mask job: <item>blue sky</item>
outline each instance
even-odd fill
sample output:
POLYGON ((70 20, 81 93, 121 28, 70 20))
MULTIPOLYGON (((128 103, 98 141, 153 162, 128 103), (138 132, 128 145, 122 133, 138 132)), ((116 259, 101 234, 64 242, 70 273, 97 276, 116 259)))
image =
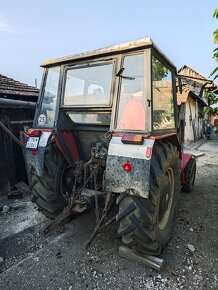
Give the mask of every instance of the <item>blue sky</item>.
POLYGON ((218 21, 212 17, 215 8, 218 8, 217 0, 183 0, 178 1, 172 0, 131 0, 114 0, 106 1, 94 0, 90 1, 86 0, 64 0, 60 1, 42 0, 33 1, 29 0, 0 0, 0 73, 26 83, 33 85, 36 77, 39 85, 41 80, 42 70, 40 66, 43 60, 72 54, 132 40, 147 37, 151 37, 164 53, 174 62, 178 69, 185 64, 207 77, 217 64, 212 58, 212 52, 214 48, 213 39, 213 32, 218 26, 218 21))

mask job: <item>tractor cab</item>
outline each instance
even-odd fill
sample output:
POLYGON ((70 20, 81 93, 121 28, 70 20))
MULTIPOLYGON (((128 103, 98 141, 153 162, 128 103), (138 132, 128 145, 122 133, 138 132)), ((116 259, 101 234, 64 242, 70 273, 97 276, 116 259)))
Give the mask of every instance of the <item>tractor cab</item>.
POLYGON ((41 92, 36 113, 34 124, 34 128, 61 130, 68 128, 79 131, 83 131, 107 132, 143 134, 147 136, 151 134, 160 135, 172 133, 176 133, 177 112, 176 109, 176 88, 175 79, 176 71, 175 67, 154 44, 151 39, 143 39, 143 40, 131 42, 74 56, 48 61, 42 64, 45 69, 41 92))

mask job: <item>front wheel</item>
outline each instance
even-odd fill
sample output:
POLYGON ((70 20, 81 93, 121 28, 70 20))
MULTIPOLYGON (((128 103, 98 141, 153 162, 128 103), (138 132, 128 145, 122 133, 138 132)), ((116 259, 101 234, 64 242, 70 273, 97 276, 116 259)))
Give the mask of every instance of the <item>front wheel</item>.
POLYGON ((188 164, 184 171, 184 176, 185 182, 182 187, 182 191, 185 192, 191 192, 194 186, 195 179, 196 173, 196 162, 195 158, 192 158, 188 164))
POLYGON ((117 219, 120 223, 118 233, 122 238, 122 240, 127 246, 137 250, 137 251, 153 255, 159 255, 167 244, 171 236, 175 217, 176 209, 179 197, 179 157, 177 148, 170 143, 164 142, 157 142, 154 146, 152 160, 151 158, 150 179, 149 198, 145 198, 123 194, 119 196, 118 200, 119 208, 117 219))

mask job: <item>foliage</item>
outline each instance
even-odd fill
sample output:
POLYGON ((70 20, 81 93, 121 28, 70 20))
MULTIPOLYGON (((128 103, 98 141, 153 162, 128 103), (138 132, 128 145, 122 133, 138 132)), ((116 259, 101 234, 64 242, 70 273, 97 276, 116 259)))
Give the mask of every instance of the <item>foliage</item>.
MULTIPOLYGON (((217 67, 211 72, 210 76, 214 76, 214 80, 218 78, 218 67, 217 67)), ((216 29, 213 34, 214 38, 214 43, 217 44, 218 44, 218 29, 216 29)), ((218 47, 216 47, 213 52, 214 52, 213 57, 218 63, 218 47)), ((214 18, 218 19, 218 8, 216 9, 215 10, 213 16, 214 18)))
MULTIPOLYGON (((208 106, 204 108, 204 113, 210 114, 213 115, 217 115, 218 113, 218 107, 216 106, 215 106, 218 102, 218 96, 215 92, 216 90, 214 91, 210 91, 206 92, 204 96, 207 100, 208 102, 208 106)), ((211 72, 210 76, 214 76, 214 80, 218 78, 218 66, 211 72)), ((213 34, 214 38, 214 43, 217 44, 218 44, 218 29, 216 29, 213 34)), ((218 48, 217 46, 214 50, 213 58, 218 62, 218 48)), ((218 8, 216 8, 213 15, 214 18, 218 19, 218 8)))
POLYGON ((152 59, 152 73, 153 81, 159 81, 165 78, 166 77, 167 77, 169 71, 168 70, 164 65, 153 56, 152 59))
POLYGON ((218 114, 218 108, 217 107, 215 108, 208 107, 204 107, 204 111, 203 109, 204 114, 209 114, 215 116, 218 114))
POLYGON ((214 12, 213 17, 218 18, 218 8, 216 8, 214 12))
POLYGON ((218 107, 212 107, 212 106, 217 104, 218 102, 218 95, 214 92, 216 91, 210 91, 206 92, 204 96, 207 100, 208 102, 208 106, 204 108, 204 114, 207 113, 207 114, 209 113, 213 115, 217 115, 218 113, 218 107))

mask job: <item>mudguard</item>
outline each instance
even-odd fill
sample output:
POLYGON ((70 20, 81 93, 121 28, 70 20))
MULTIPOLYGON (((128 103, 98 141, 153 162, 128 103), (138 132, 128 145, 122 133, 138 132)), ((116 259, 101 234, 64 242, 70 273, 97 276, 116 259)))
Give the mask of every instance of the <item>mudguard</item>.
POLYGON ((49 139, 51 135, 51 132, 42 132, 39 142, 37 150, 27 149, 26 147, 26 159, 27 165, 30 169, 32 166, 35 170, 37 175, 39 176, 43 176, 44 166, 44 160, 45 150, 49 139), (34 153, 33 155, 33 151, 35 151, 34 153))
POLYGON ((119 193, 126 192, 127 194, 139 196, 144 198, 148 198, 149 194, 150 165, 154 140, 149 139, 145 139, 141 145, 131 144, 125 144, 121 142, 121 137, 112 137, 111 141, 109 145, 106 165, 105 186, 106 191, 110 192, 119 193), (131 163, 131 171, 125 171, 123 167, 125 163, 131 163))

